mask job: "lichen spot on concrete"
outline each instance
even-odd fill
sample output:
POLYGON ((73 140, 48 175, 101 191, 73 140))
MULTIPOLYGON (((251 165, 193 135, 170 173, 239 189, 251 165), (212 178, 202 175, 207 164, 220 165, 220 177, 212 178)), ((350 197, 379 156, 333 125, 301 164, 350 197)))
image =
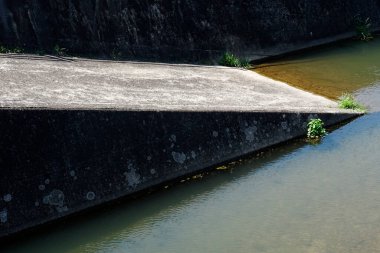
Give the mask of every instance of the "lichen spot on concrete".
POLYGON ((50 182, 50 180, 49 179, 45 179, 45 181, 44 181, 47 186, 50 182))
POLYGON ((256 131, 257 133, 257 128, 256 126, 252 126, 247 128, 244 130, 246 140, 250 142, 254 141, 255 135, 256 131))
POLYGON ((2 223, 6 223, 8 220, 8 212, 6 208, 1 211, 0 212, 0 222, 2 223))
POLYGON ((141 178, 139 174, 137 172, 136 168, 131 164, 129 164, 128 167, 128 171, 124 173, 125 176, 128 183, 128 187, 129 186, 133 188, 134 188, 139 184, 141 183, 141 178))
POLYGON ((10 202, 12 199, 12 195, 10 194, 6 194, 5 196, 4 194, 3 200, 6 202, 10 202))
POLYGON ((71 170, 70 172, 70 176, 73 177, 75 177, 76 173, 74 170, 71 170))
POLYGON ((150 172, 152 175, 156 173, 156 170, 155 169, 151 169, 150 172))
POLYGON ((65 196, 64 194, 61 190, 55 189, 48 194, 49 195, 44 196, 43 201, 44 204, 48 205, 55 206, 57 211, 61 212, 67 210, 67 207, 63 207, 64 203, 65 196))
POLYGON ((219 135, 217 131, 213 131, 213 137, 215 137, 215 138, 219 136, 217 135, 219 135))
POLYGON ((281 122, 281 126, 283 130, 287 130, 288 126, 288 124, 285 120, 284 122, 281 122))
POLYGON ((176 142, 176 135, 173 134, 172 136, 171 134, 170 141, 175 142, 176 142))
POLYGON ((96 196, 96 194, 94 192, 90 191, 86 194, 86 199, 90 201, 94 200, 96 196))
POLYGON ((42 184, 38 186, 39 190, 43 191, 44 189, 45 191, 45 185, 42 184))
POLYGON ((148 156, 147 159, 149 161, 153 158, 150 156, 148 156))
POLYGON ((186 155, 184 153, 172 152, 172 156, 175 162, 182 164, 184 163, 186 159, 186 155))

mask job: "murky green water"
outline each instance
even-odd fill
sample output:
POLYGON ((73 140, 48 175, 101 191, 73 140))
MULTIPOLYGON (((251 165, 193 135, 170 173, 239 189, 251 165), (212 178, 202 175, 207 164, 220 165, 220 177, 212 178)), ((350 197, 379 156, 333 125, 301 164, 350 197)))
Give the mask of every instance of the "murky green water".
MULTIPOLYGON (((337 73, 344 72, 346 80, 359 78, 357 96, 368 105, 371 105, 371 113, 350 123, 331 133, 320 144, 315 146, 299 141, 277 149, 261 158, 249 160, 231 170, 205 177, 200 180, 182 184, 95 214, 83 216, 79 219, 33 235, 0 249, 1 252, 58 252, 72 253, 87 252, 117 253, 132 252, 197 252, 258 252, 295 253, 299 252, 320 253, 326 252, 359 253, 380 252, 380 99, 379 62, 371 58, 372 65, 363 59, 359 61, 360 55, 378 42, 371 44, 363 44, 328 50, 337 73), (357 63, 356 67, 350 65, 351 71, 341 70, 348 63, 357 63), (364 75, 363 68, 374 70, 364 75), (341 56, 342 62, 337 60, 337 55, 341 56)), ((330 61, 327 52, 311 54, 311 60, 323 58, 321 69, 323 69, 324 63, 330 61)), ((327 79, 336 77, 332 74, 323 76, 327 79)), ((306 55, 302 61, 308 62, 306 55)))

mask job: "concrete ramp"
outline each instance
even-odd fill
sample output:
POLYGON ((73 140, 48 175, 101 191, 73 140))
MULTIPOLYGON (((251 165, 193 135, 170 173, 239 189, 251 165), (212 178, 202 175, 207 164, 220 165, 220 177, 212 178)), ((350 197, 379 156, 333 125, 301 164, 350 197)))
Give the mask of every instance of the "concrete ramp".
POLYGON ((190 65, 176 65, 130 62, 112 62, 20 55, 14 56, 0 55, 0 207, 0 237, 6 236, 158 185, 296 137, 305 135, 307 121, 312 118, 322 118, 328 126, 356 116, 356 112, 339 110, 335 102, 291 87, 283 83, 266 78, 248 70, 190 65))

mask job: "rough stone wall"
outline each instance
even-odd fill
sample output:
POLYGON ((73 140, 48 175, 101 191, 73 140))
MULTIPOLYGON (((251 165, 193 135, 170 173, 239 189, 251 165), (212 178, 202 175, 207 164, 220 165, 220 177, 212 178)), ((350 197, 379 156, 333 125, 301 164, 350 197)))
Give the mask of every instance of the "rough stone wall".
POLYGON ((0 237, 56 219, 105 202, 119 198, 203 169, 292 138, 305 134, 307 121, 312 117, 319 117, 329 125, 354 116, 349 114, 271 113, 207 112, 154 112, 47 110, 20 110, 2 109, 0 115, 0 237))
POLYGON ((217 57, 227 50, 251 56, 265 49, 281 45, 286 47, 353 31, 353 19, 356 14, 360 14, 364 17, 370 17, 375 25, 379 24, 380 16, 380 0, 233 0, 145 0, 35 0, 0 0, 0 43, 21 45, 49 50, 57 44, 68 49, 74 53, 91 53, 99 55, 121 54, 125 57, 143 59, 180 59, 196 60, 217 57))

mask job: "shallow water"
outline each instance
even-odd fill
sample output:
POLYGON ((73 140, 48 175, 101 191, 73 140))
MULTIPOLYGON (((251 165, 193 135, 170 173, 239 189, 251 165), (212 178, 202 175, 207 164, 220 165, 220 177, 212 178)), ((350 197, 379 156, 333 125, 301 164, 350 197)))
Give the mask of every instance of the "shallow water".
MULTIPOLYGON (((379 68, 375 61, 372 67, 365 61, 357 61, 363 51, 370 50, 360 45, 354 44, 347 48, 347 53, 339 46, 336 50, 328 49, 335 63, 338 55, 344 55, 342 64, 348 61, 357 63, 356 68, 351 66, 351 71, 336 70, 336 73, 346 72, 345 80, 351 80, 363 75, 356 87, 361 89, 357 90, 351 86, 346 88, 355 91, 360 100, 371 106, 371 113, 352 122, 332 132, 318 145, 310 145, 300 140, 267 153, 262 157, 248 160, 227 170, 194 181, 181 184, 136 200, 127 202, 103 211, 80 217, 55 227, 49 228, 2 248, 0 252, 55 252, 59 253, 106 252, 114 253, 129 252, 218 252, 274 252, 278 253, 317 252, 357 253, 380 252, 380 111, 380 85, 377 85, 379 68), (363 69, 363 62, 366 69, 374 69, 368 76, 354 71, 354 69, 363 69), (348 59, 346 54, 352 54, 352 59, 348 59)), ((328 53, 322 52, 320 56, 316 53, 311 55, 311 62, 321 58, 325 62, 329 62, 328 53)), ((330 67, 336 66, 339 70, 342 65, 337 62, 330 67)), ((303 61, 308 62, 308 58, 304 56, 303 61)), ((327 74, 324 79, 330 78, 327 74)), ((331 78, 336 78, 332 73, 331 78)))
POLYGON ((332 98, 338 98, 344 92, 354 92, 361 88, 371 85, 379 84, 380 76, 380 39, 368 42, 348 41, 340 43, 330 47, 326 47, 303 54, 290 57, 273 62, 256 66, 255 71, 281 81, 289 83, 299 88, 332 98))

